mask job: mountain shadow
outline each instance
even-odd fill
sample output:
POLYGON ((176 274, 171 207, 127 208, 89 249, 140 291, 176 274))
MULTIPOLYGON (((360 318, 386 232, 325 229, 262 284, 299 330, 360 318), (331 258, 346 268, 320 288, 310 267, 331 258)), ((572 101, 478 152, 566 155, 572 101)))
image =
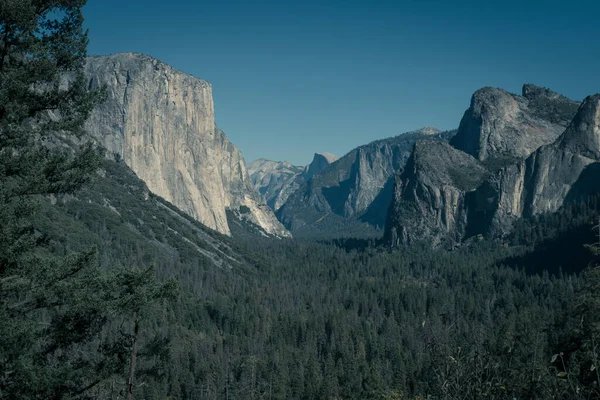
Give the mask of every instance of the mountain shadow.
POLYGON ((360 222, 365 222, 382 230, 385 226, 388 211, 392 200, 394 185, 394 175, 388 179, 383 188, 360 218, 360 222))
POLYGON ((598 193, 600 193, 600 175, 600 164, 598 161, 587 166, 581 173, 577 180, 570 189, 565 199, 565 203, 572 203, 598 193))
MULTIPOLYGON (((592 228, 597 224, 600 213, 600 194, 594 194, 568 204, 555 213, 544 214, 534 218, 523 219, 516 223, 512 233, 507 239, 506 245, 522 246, 526 250, 522 253, 501 260, 498 264, 504 265, 525 270, 528 274, 538 274, 547 272, 553 275, 579 273, 593 262, 595 258, 585 245, 598 242, 598 231, 592 228)), ((590 169, 589 173, 594 173, 590 169)))
POLYGON ((530 251, 522 255, 508 257, 497 264, 524 270, 529 275, 548 273, 555 276, 559 276, 564 273, 567 274, 580 273, 593 261, 594 257, 584 245, 594 242, 596 238, 590 223, 561 233, 555 237, 544 240, 538 244, 530 251))
POLYGON ((329 187, 324 187, 321 189, 324 197, 334 213, 341 216, 344 216, 344 212, 345 204, 346 200, 351 192, 351 188, 352 178, 347 180, 343 181, 338 185, 329 187))

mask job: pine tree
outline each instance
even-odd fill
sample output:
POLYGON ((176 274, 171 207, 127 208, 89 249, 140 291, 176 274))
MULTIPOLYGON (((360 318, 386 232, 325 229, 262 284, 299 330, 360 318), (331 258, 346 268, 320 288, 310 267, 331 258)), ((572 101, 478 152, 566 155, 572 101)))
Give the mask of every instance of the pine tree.
MULTIPOLYGON (((129 333, 122 333, 128 346, 129 356, 126 393, 129 400, 133 398, 137 361, 140 350, 139 343, 143 322, 151 311, 152 307, 163 300, 174 298, 178 292, 178 284, 173 278, 164 282, 158 282, 153 267, 145 270, 137 268, 121 269, 111 276, 113 286, 116 290, 114 299, 109 305, 115 314, 127 319, 131 328, 129 333)), ((154 337, 145 348, 146 355, 150 357, 164 355, 164 351, 168 348, 168 342, 158 337, 154 337)), ((149 368, 145 373, 156 372, 149 368)))
POLYGON ((106 320, 102 305, 103 281, 97 268, 97 256, 94 250, 59 258, 50 255, 46 248, 47 239, 32 228, 31 222, 35 217, 42 196, 72 193, 88 180, 98 164, 97 152, 89 145, 72 145, 81 138, 83 125, 99 94, 87 91, 83 74, 88 35, 82 29, 83 18, 81 10, 86 0, 0 0, 0 322, 0 398, 55 399, 81 396, 114 367, 111 360, 97 358, 80 350, 100 331, 106 320))

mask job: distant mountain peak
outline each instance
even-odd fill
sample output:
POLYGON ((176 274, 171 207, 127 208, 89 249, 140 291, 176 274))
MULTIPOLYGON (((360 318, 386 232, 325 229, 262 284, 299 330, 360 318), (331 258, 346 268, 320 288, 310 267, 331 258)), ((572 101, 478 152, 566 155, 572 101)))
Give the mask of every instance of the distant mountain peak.
POLYGON ((313 176, 321 171, 334 162, 338 160, 338 157, 330 153, 324 152, 315 153, 312 161, 308 166, 306 166, 304 171, 303 176, 306 181, 310 180, 313 176))
POLYGON ((264 158, 260 158, 253 161, 248 164, 248 170, 251 175, 255 170, 264 169, 268 169, 279 168, 283 167, 292 169, 293 168, 302 168, 293 165, 287 161, 277 161, 271 160, 264 158))
POLYGON ((286 161, 274 161, 262 158, 250 163, 248 169, 252 182, 257 191, 263 196, 268 206, 276 210, 286 201, 290 193, 299 185, 294 183, 298 177, 303 173, 305 167, 295 166, 286 161))
POLYGON ((415 132, 427 135, 433 135, 438 134, 442 132, 442 130, 436 128, 431 126, 426 126, 424 127, 419 129, 415 132))
POLYGON ((327 152, 316 152, 314 156, 313 160, 319 156, 321 156, 325 158, 330 163, 331 163, 335 162, 338 158, 337 156, 331 153, 327 152))
POLYGON ((542 97, 542 98, 555 99, 559 98, 562 99, 569 100, 568 98, 562 95, 547 88, 539 86, 532 84, 524 84, 522 88, 522 96, 530 100, 542 97))
POLYGON ((486 87, 478 90, 473 94, 470 105, 462 119, 457 133, 450 143, 455 147, 472 155, 481 161, 488 160, 508 160, 527 157, 541 146, 554 142, 567 127, 577 111, 578 103, 550 90, 527 83, 523 88, 523 97, 498 88, 486 87))

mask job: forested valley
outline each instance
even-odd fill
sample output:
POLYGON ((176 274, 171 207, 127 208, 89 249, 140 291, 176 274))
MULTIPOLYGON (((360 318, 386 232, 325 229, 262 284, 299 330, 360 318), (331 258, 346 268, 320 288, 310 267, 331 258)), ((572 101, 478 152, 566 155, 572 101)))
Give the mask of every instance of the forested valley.
MULTIPOLYGON (((597 269, 583 270, 594 261, 593 252, 583 246, 597 240, 592 228, 600 205, 597 198, 568 207, 556 214, 521 223, 506 242, 478 240, 453 251, 433 250, 424 244, 391 251, 372 243, 358 240, 321 243, 298 239, 280 240, 257 236, 241 225, 234 240, 206 229, 146 190, 144 186, 122 162, 102 161, 102 173, 77 194, 44 200, 33 226, 45 235, 44 250, 59 257, 96 247, 99 271, 110 271, 116 266, 154 267, 158 280, 175 279, 181 287, 176 299, 147 308, 141 321, 139 371, 133 394, 140 398, 227 398, 231 399, 302 398, 464 398, 595 398, 595 328, 597 269), (218 254, 229 263, 217 264, 210 254, 218 254)), ((126 360, 87 393, 91 398, 119 398, 126 388, 126 360)), ((91 342, 128 339, 119 336, 130 320, 114 314, 91 342)))
POLYGON ((82 1, 0 1, 1 47, 0 66, 0 399, 414 399, 600 399, 599 377, 600 305, 599 233, 600 197, 593 195, 553 212, 517 222, 511 235, 500 240, 476 235, 452 250, 434 249, 426 242, 392 249, 373 239, 312 240, 270 237, 230 212, 231 237, 211 230, 148 189, 118 154, 110 153, 88 139, 82 127, 93 106, 105 96, 102 90, 90 90, 82 74, 88 40, 82 28, 82 1))

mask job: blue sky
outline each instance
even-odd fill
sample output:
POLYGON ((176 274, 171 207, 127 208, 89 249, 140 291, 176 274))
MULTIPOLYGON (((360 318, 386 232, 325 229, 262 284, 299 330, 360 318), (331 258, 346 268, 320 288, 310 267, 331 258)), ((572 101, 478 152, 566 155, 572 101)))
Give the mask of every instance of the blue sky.
POLYGON ((331 152, 340 156, 359 145, 429 125, 445 130, 457 127, 474 91, 483 86, 493 86, 519 93, 524 82, 549 87, 578 101, 600 89, 600 2, 588 0, 556 1, 552 0, 406 1, 337 1, 160 0, 89 0, 84 12, 90 33, 89 53, 95 55, 131 51, 149 54, 179 69, 212 83, 217 123, 241 150, 248 161, 261 157, 301 164, 309 163, 314 152, 331 152))

